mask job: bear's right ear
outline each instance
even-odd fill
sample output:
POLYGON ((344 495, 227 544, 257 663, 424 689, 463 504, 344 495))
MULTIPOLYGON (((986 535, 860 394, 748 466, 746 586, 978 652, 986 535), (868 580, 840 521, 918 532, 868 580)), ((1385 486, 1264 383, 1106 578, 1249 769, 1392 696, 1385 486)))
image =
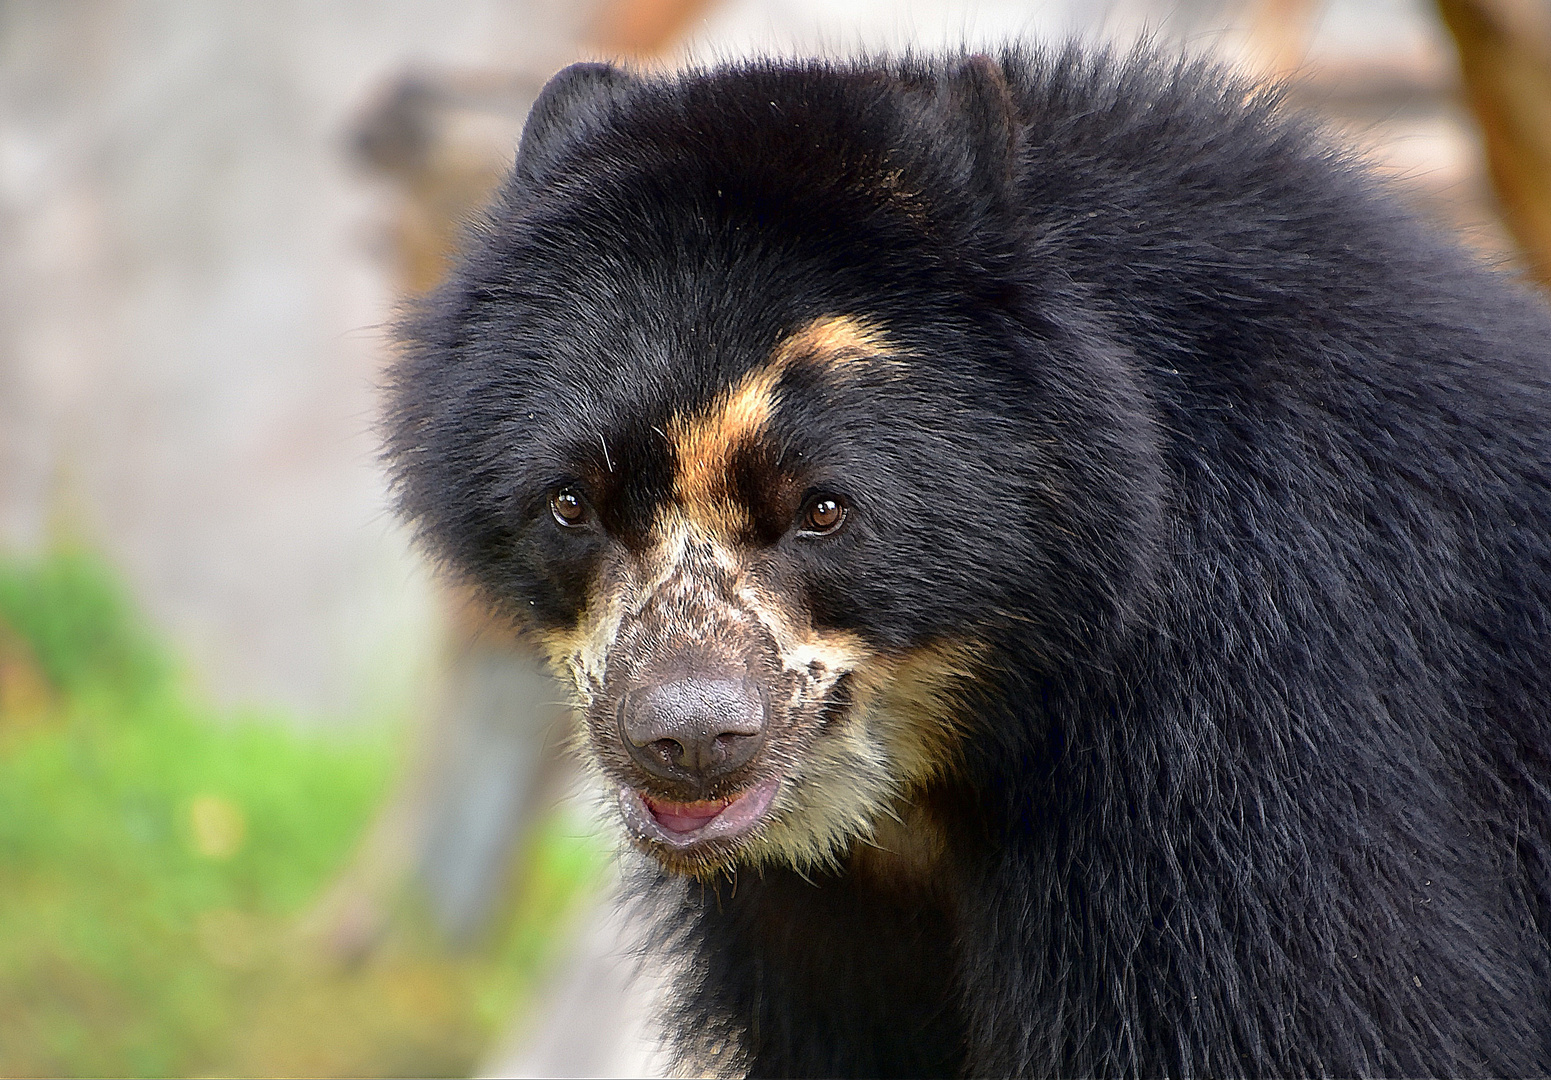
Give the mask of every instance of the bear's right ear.
POLYGON ((996 203, 1003 203, 1012 195, 1010 190, 1017 167, 1021 125, 1018 118, 1018 107, 1001 61, 982 53, 968 56, 949 73, 939 93, 944 100, 944 114, 952 118, 959 135, 968 142, 973 163, 972 172, 976 186, 996 203))
POLYGON ((514 168, 515 177, 522 182, 541 182, 561 152, 590 121, 598 118, 619 92, 636 82, 632 75, 608 63, 582 62, 565 67, 547 82, 534 102, 524 126, 514 168))

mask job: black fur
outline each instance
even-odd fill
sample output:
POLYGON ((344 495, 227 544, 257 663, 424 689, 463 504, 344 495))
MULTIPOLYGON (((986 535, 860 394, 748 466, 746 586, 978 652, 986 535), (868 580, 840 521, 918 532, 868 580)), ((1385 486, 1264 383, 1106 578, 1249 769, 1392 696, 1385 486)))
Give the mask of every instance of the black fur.
POLYGON ((758 1075, 1060 1074, 1546 1075, 1551 1069, 1551 321, 1544 307, 1412 221, 1372 177, 1277 102, 1210 66, 1014 50, 1001 56, 847 64, 760 63, 669 78, 635 78, 601 66, 571 71, 537 105, 509 188, 448 284, 410 328, 390 393, 389 454, 404 510, 435 550, 531 628, 564 625, 582 607, 598 544, 631 541, 669 490, 658 426, 760 364, 783 333, 825 313, 865 314, 902 350, 908 372, 846 389, 789 387, 779 420, 782 443, 821 477, 842 477, 865 513, 834 544, 796 549, 766 535, 822 625, 849 628, 888 649, 949 637, 990 643, 984 674, 960 709, 970 729, 950 778, 923 794, 948 833, 948 855, 925 882, 747 869, 709 886, 662 879, 689 962, 678 1026, 690 1042, 758 1075), (605 536, 569 546, 548 520, 544 494, 581 471, 602 476, 605 536))

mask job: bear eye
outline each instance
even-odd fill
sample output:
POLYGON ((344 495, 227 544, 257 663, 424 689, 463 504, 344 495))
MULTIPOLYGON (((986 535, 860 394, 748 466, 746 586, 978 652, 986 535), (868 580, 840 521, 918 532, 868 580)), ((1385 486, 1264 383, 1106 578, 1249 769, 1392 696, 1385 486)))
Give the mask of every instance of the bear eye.
POLYGON ((820 536, 832 534, 838 530, 846 518, 847 508, 844 502, 835 495, 821 494, 809 500, 802 514, 799 527, 802 534, 810 536, 820 536))
POLYGON ((578 490, 571 487, 564 487, 555 491, 550 498, 550 507, 552 515, 559 524, 568 528, 578 527, 586 523, 589 516, 589 508, 578 490))

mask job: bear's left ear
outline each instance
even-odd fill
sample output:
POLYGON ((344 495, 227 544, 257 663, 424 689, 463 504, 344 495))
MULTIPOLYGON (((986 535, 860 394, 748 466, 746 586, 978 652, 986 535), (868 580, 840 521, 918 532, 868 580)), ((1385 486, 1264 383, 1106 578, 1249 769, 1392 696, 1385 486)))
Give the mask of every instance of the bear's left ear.
POLYGON ((514 168, 514 178, 523 183, 541 183, 563 149, 593 121, 599 119, 622 91, 636 83, 634 76, 608 63, 582 62, 565 67, 547 82, 533 104, 523 130, 514 168))
POLYGON ((942 109, 961 138, 968 141, 973 182, 979 193, 1000 204, 1010 193, 1010 183, 1016 171, 1020 127, 1015 100, 1001 63, 987 54, 974 54, 964 58, 939 85, 938 97, 942 109))

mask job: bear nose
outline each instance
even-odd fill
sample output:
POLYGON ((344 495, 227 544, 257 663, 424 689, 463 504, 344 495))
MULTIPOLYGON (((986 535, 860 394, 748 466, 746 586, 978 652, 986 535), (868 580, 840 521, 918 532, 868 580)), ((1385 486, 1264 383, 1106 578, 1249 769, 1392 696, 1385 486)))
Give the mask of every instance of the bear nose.
POLYGON ((751 760, 760 747, 765 725, 765 705, 759 691, 745 682, 718 678, 686 677, 638 688, 626 695, 620 714, 621 729, 628 752, 648 772, 663 779, 701 784, 727 775, 751 760))

